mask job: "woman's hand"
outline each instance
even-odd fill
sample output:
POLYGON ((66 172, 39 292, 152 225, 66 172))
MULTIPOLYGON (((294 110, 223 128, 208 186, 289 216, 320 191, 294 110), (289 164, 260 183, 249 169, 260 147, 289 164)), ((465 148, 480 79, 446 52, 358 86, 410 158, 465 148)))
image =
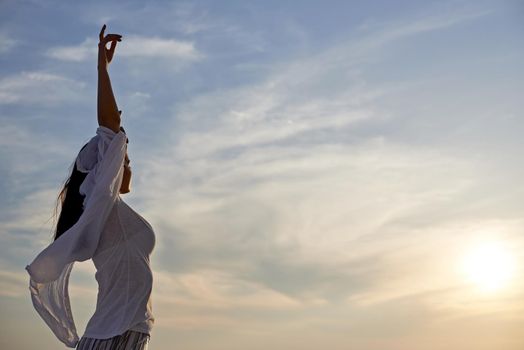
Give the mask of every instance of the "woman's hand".
POLYGON ((106 68, 112 60, 115 50, 117 42, 121 41, 123 35, 115 34, 108 34, 104 36, 104 32, 107 26, 104 24, 100 32, 99 37, 99 41, 98 48, 99 46, 98 63, 98 68, 106 68), (111 42, 111 46, 108 50, 106 46, 108 42, 111 42))

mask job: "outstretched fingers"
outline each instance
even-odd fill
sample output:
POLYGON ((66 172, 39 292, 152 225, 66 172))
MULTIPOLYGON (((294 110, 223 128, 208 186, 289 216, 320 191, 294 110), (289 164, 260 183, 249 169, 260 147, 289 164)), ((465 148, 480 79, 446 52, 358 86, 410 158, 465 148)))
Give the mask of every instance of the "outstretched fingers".
POLYGON ((104 34, 106 27, 106 25, 104 24, 99 34, 99 40, 101 43, 104 39, 104 34))
POLYGON ((110 41, 112 44, 114 43, 122 41, 122 36, 117 34, 108 34, 99 42, 99 46, 100 45, 106 46, 110 41))
POLYGON ((122 37, 122 35, 116 34, 111 34, 103 35, 105 34, 106 24, 104 24, 99 34, 99 42, 104 45, 108 43, 109 42, 121 41, 122 37))
POLYGON ((103 40, 105 41, 105 43, 112 41, 121 41, 122 35, 116 34, 109 34, 105 36, 103 40))

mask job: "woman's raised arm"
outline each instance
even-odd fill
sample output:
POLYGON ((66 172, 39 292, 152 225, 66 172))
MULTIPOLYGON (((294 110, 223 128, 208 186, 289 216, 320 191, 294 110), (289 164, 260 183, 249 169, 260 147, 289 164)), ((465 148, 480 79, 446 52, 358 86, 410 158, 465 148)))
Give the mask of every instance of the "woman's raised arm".
POLYGON ((122 36, 117 34, 108 34, 104 36, 106 25, 104 24, 99 35, 98 54, 98 84, 97 107, 98 125, 107 127, 116 133, 119 132, 120 126, 120 113, 118 109, 112 89, 108 71, 108 66, 113 57, 117 42, 121 40, 122 36), (111 45, 109 49, 105 46, 111 41, 111 45))

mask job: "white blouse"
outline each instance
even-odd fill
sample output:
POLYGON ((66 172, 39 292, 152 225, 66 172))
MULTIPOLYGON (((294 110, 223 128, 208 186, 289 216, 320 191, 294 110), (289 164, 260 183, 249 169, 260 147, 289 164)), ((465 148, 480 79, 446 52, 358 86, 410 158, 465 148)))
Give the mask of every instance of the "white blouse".
POLYGON ((84 210, 77 223, 64 233, 41 252, 26 269, 30 276, 30 288, 32 301, 36 310, 53 332, 66 346, 75 348, 79 340, 71 311, 68 289, 69 278, 74 262, 92 259, 97 271, 95 277, 99 286, 95 312, 87 324, 84 336, 93 338, 104 339, 121 334, 128 329, 150 334, 154 323, 151 294, 153 281, 153 277, 149 258, 155 246, 155 235, 151 225, 120 198, 119 191, 122 182, 124 158, 127 148, 125 135, 123 131, 116 133, 102 126, 97 129, 97 134, 80 153, 76 162, 79 171, 89 172, 80 188, 80 193, 85 195, 84 210))

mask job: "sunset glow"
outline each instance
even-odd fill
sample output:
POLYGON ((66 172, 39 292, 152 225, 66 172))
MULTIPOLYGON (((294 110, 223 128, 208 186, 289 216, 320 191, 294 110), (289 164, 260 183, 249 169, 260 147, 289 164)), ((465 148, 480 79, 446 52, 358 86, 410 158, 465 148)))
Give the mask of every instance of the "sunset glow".
POLYGON ((493 292, 508 287, 514 277, 515 264, 514 259, 507 248, 501 243, 496 241, 487 241, 475 245, 466 255, 463 266, 465 274, 470 282, 477 286, 481 290, 487 292, 493 292))

